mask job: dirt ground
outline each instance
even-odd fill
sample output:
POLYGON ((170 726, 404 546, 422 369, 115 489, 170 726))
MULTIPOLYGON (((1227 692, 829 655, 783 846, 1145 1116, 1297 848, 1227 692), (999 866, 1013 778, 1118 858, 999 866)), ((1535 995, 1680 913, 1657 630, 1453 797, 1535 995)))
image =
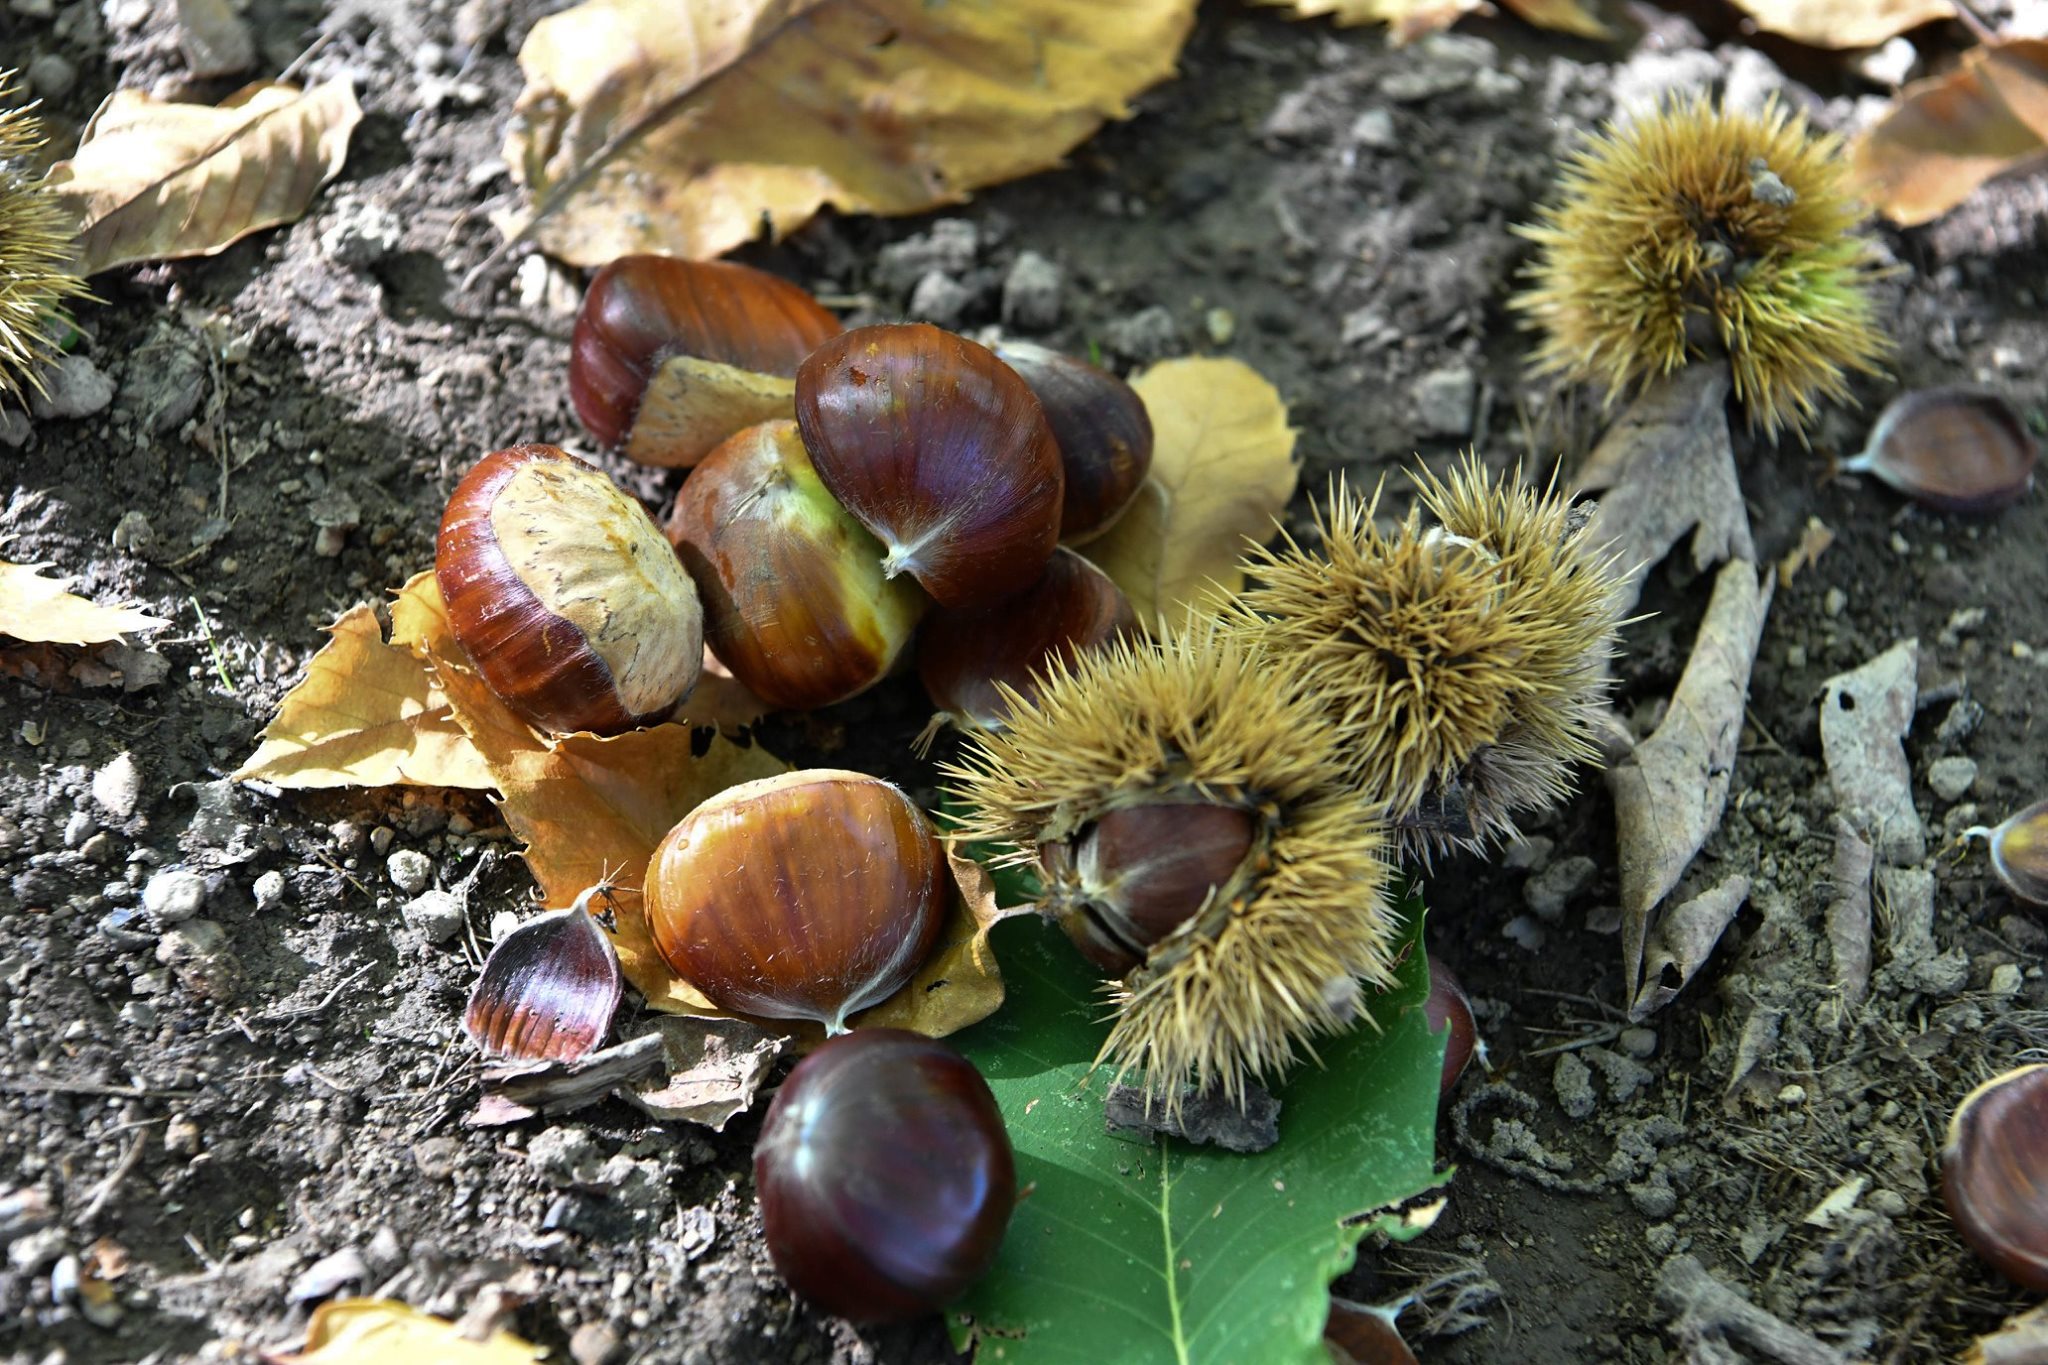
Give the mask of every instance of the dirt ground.
MULTIPOLYGON (((464 1130, 475 1070, 456 1026, 481 932, 530 885, 487 801, 424 791, 274 795, 226 781, 337 615, 430 564, 435 521, 456 475, 487 450, 532 439, 583 447, 563 377, 578 279, 536 264, 461 283, 498 241, 485 213, 513 192, 500 157, 519 44, 542 4, 294 0, 250 7, 269 72, 327 33, 304 77, 353 76, 367 111, 343 173, 304 219, 207 260, 112 274, 78 318, 112 403, 84 415, 0 423, 5 557, 54 563, 96 597, 140 599, 175 627, 56 686, 0 676, 0 1188, 47 1193, 56 1216, 40 1229, 0 1197, 0 1354, 12 1361, 240 1360, 293 1342, 314 1300, 347 1289, 459 1314, 483 1285, 515 1280, 533 1294, 512 1325, 577 1362, 950 1360, 938 1324, 862 1334, 794 1303, 771 1273, 752 1216, 750 1118, 717 1133, 659 1126, 618 1105, 493 1133, 464 1130), (438 886, 474 879, 470 933, 439 947, 403 916, 390 858, 422 853, 438 886), (117 1309, 96 1323, 52 1297, 51 1266, 104 1236, 127 1252, 117 1309), (200 917, 165 927, 142 910, 140 887, 169 867, 204 879, 200 917)), ((1598 779, 1505 859, 1444 863, 1430 883, 1430 939, 1477 997, 1491 1073, 1469 1077, 1442 1135, 1458 1171, 1443 1221, 1409 1247, 1365 1251, 1343 1293, 1382 1300, 1434 1283, 1431 1362, 1773 1359, 1750 1343, 1702 1355, 1658 1281, 1686 1253, 1762 1309, 1861 1360, 1941 1361, 2025 1302, 1961 1251, 1940 1208, 1933 1161, 1953 1101, 2048 1038, 2047 926, 1945 837, 2044 795, 2048 765, 2033 725, 2048 652, 2048 503, 2037 495, 1986 521, 1929 516, 1873 483, 1828 475, 1894 388, 1969 381, 2000 389, 2042 427, 2048 181, 2004 182, 1930 229, 1883 234, 1901 267, 1884 300, 1899 347, 1894 380, 1859 384, 1861 411, 1831 413, 1808 449, 1737 444, 1760 554, 1775 561, 1817 517, 1836 541, 1777 595, 1760 654, 1729 815, 1703 866, 1751 875, 1751 902, 1700 977, 1642 1029, 1623 1028, 1613 809, 1598 779), (1937 887, 1933 946, 1910 959, 1880 909, 1877 986, 1859 1017, 1831 1026, 1822 917, 1832 846, 1817 710, 1825 679, 1917 636, 1923 704, 1908 744, 1937 887), (1860 1178, 1853 1204, 1812 1217, 1825 1197, 1860 1178)), ((1366 483, 1476 443, 1497 468, 1582 454, 1598 413, 1531 384, 1504 300, 1525 249, 1509 232, 1545 190, 1559 151, 1623 100, 1702 81, 1747 104, 1774 92, 1839 128, 1884 91, 1813 55, 1743 37, 1732 11, 1630 9, 1630 37, 1606 47, 1485 20, 1410 48, 1220 3, 1205 5, 1180 77, 1053 172, 924 220, 820 220, 780 247, 745 253, 867 317, 898 316, 929 269, 958 285, 921 294, 939 321, 971 332, 998 322, 1005 275, 1027 250, 1061 267, 1061 319, 1038 339, 1128 365, 1201 350, 1240 356, 1278 384, 1301 431, 1304 491, 1339 471, 1366 483)), ((115 86, 182 87, 170 5, 10 2, 0 10, 7 63, 57 55, 74 79, 48 99, 62 138, 115 86)), ((1628 634, 1620 707, 1640 719, 1677 681, 1706 587, 1667 567, 1628 634)), ((904 679, 770 740, 791 761, 899 752, 927 710, 904 679)), ((615 462, 613 473, 658 508, 674 480, 615 462)))

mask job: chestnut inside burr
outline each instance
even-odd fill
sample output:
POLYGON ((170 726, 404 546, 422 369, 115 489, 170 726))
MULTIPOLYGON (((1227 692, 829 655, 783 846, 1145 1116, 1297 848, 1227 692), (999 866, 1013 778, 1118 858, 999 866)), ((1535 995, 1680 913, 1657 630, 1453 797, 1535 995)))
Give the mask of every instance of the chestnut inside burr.
POLYGON ((1228 887, 1250 859, 1259 829, 1255 815, 1242 809, 1206 804, 1154 803, 1107 811, 1072 840, 1040 845, 1039 856, 1055 918, 1082 953, 1110 975, 1121 975, 1143 963, 1153 946, 1173 933, 1228 887))

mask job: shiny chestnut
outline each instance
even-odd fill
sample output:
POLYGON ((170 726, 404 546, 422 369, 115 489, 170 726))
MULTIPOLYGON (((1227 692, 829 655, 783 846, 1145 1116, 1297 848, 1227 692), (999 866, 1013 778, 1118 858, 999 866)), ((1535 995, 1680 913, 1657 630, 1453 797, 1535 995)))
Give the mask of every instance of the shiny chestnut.
POLYGON ((1107 811, 1067 840, 1041 844, 1038 851, 1046 907, 1078 949, 1109 976, 1122 976, 1145 961, 1151 948, 1215 901, 1241 887, 1250 874, 1261 830, 1256 813, 1220 803, 1139 803, 1107 811))
POLYGON ((670 467, 690 466, 731 433, 755 422, 788 415, 796 367, 815 347, 841 330, 838 320, 804 290, 773 275, 729 262, 699 262, 638 254, 614 261, 598 272, 584 298, 571 340, 570 397, 581 421, 598 441, 641 463, 670 467))
POLYGON ((819 480, 792 420, 750 426, 718 447, 687 478, 665 529, 701 593, 710 648, 740 682, 771 707, 804 711, 849 698, 887 674, 911 638, 928 602, 913 580, 883 578, 880 543, 834 499, 819 480))
POLYGON ((778 1271, 798 1294, 827 1311, 858 1322, 903 1321, 936 1311, 965 1291, 994 1264, 1017 1197, 1014 1155, 1000 1112, 987 1084, 972 1064, 941 1042, 897 1029, 863 1029, 828 1041, 794 1068, 769 1110, 753 1158, 765 1240, 778 1271))
POLYGON ((1001 728, 1008 710, 1000 684, 1030 699, 1037 694, 1037 677, 1055 660, 1071 659, 1076 653, 1137 629, 1137 619, 1126 597, 1109 577, 1073 550, 1057 548, 1038 581, 1021 595, 992 607, 933 611, 918 634, 918 676, 939 712, 961 724, 992 730, 1001 728))
POLYGON ((1024 381, 986 348, 930 325, 910 324, 862 327, 829 340, 804 361, 796 376, 795 408, 804 441, 825 488, 883 543, 885 576, 909 573, 943 607, 989 605, 1026 589, 1037 579, 1057 543, 1064 481, 1060 455, 1040 404, 1024 381))
POLYGON ((863 774, 824 769, 792 772, 735 786, 700 804, 665 836, 652 854, 645 885, 646 916, 658 951, 671 968, 721 1008, 751 1015, 819 1021, 830 1035, 845 1031, 847 1016, 884 1000, 904 986, 935 947, 951 901, 944 850, 930 821, 908 796, 891 784, 863 774))
POLYGON ((485 457, 460 480, 444 511, 436 540, 436 576, 452 631, 487 684, 513 711, 542 731, 615 733, 660 720, 694 685, 702 668, 701 604, 689 577, 646 509, 600 471, 554 447, 535 444, 508 448, 485 457))
POLYGON ((1143 401, 1129 384, 1105 370, 1074 357, 1029 342, 1005 341, 995 348, 996 354, 1019 374, 1040 401, 1062 457, 1065 483, 1060 536, 1068 544, 1082 543, 1106 532, 1130 505, 1151 470, 1154 431, 1143 401))
POLYGON ((2037 1293, 2048 1293, 2048 1064, 2033 1064, 2009 1071, 1982 1084, 1961 1103, 1952 1119, 1940 1160, 1944 1200, 1957 1229, 1973 1251, 2007 1279, 2037 1293))

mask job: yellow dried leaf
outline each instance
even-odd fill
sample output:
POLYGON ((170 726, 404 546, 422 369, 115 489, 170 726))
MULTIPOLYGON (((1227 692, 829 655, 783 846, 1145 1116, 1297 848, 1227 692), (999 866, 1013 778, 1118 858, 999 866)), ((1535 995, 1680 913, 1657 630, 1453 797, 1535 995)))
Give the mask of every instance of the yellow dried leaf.
POLYGON ((133 88, 116 91, 90 120, 76 155, 53 168, 47 181, 80 218, 80 271, 89 274, 142 261, 214 254, 254 231, 298 219, 316 191, 342 168, 351 131, 363 116, 348 82, 335 80, 306 90, 278 83, 252 83, 217 107, 162 101, 133 88))
POLYGON ((1856 138, 1849 153, 1856 191, 1888 218, 1906 227, 1929 222, 1955 207, 1990 179, 2042 154, 2048 144, 2048 42, 2030 39, 2005 42, 1969 51, 1955 70, 1904 87, 1884 116, 1856 138))
POLYGON ((1279 393, 1254 370, 1231 359, 1185 358, 1158 364, 1132 380, 1151 418, 1156 436, 1152 474, 1127 513, 1103 536, 1087 544, 1082 550, 1122 588, 1143 622, 1173 617, 1217 587, 1234 593, 1243 583, 1240 557, 1248 541, 1266 542, 1295 490, 1298 471, 1293 459, 1295 436, 1279 393))
POLYGON ((1192 24, 1196 0, 815 0, 590 0, 535 23, 518 58, 527 79, 506 156, 533 199, 533 208, 500 224, 509 232, 526 232, 554 256, 588 266, 640 251, 709 258, 767 232, 780 238, 827 203, 845 212, 909 213, 960 200, 975 188, 1051 167, 1106 119, 1127 116, 1129 97, 1170 75, 1192 24))
POLYGON ((399 784, 484 789, 494 786, 491 773, 423 662, 401 644, 386 644, 372 608, 359 605, 328 629, 332 639, 312 660, 306 677, 286 696, 254 755, 233 775, 236 780, 257 779, 288 789, 399 784))
POLYGON ((1751 16, 1760 28, 1821 49, 1848 49, 1878 46, 1906 31, 1929 22, 1955 18, 1956 10, 1950 0, 1736 0, 1737 7, 1751 16))
POLYGON ((1576 0, 1502 0, 1508 9, 1526 22, 1550 30, 1568 33, 1596 40, 1604 40, 1614 36, 1613 30, 1576 0))
POLYGON ((303 1352, 275 1357, 283 1365, 530 1365, 547 1357, 548 1352, 502 1330, 479 1342, 463 1337, 454 1322, 429 1315, 397 1300, 358 1298, 329 1301, 314 1311, 303 1352))
POLYGON ((102 606, 65 590, 71 580, 44 578, 38 572, 38 566, 0 562, 0 635, 25 642, 87 645, 111 642, 128 633, 160 628, 169 623, 135 608, 102 606))

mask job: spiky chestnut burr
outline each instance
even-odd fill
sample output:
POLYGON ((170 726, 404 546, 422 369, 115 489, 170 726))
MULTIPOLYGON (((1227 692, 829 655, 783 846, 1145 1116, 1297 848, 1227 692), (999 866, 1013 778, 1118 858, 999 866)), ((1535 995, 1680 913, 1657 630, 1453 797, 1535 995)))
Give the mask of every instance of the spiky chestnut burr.
POLYGON ((1039 909, 1115 980, 1108 988, 1115 1020, 1098 1060, 1123 1076, 1140 1069, 1149 1099, 1176 1110, 1184 1085, 1242 1102, 1248 1081, 1273 1078, 1314 1036, 1338 1032, 1356 1021, 1360 986, 1390 985, 1395 921, 1388 904, 1387 838, 1380 804, 1348 781, 1322 700, 1304 695, 1235 638, 1206 625, 1160 643, 1124 639, 1048 666, 1032 699, 1010 690, 1007 729, 974 736, 948 776, 968 810, 960 833, 1004 847, 1011 864, 1035 864, 1044 885, 1039 909))
POLYGON ((1612 559, 1593 548, 1566 500, 1555 492, 1539 495, 1512 476, 1496 485, 1474 457, 1447 480, 1421 474, 1422 502, 1444 525, 1426 526, 1419 507, 1396 529, 1384 532, 1374 520, 1378 502, 1336 486, 1314 514, 1322 548, 1307 550, 1290 538, 1247 557, 1254 583, 1226 607, 1226 628, 1281 659, 1325 705, 1355 780, 1384 799, 1401 833, 1404 852, 1425 859, 1454 847, 1478 847, 1513 834, 1516 812, 1547 806, 1570 794, 1573 764, 1597 758, 1590 725, 1605 695, 1603 669, 1622 607, 1612 559))
MULTIPOLYGON (((0 111, 0 400, 20 401, 26 387, 44 391, 37 371, 56 354, 56 338, 67 324, 65 300, 90 296, 72 267, 76 236, 71 219, 30 168, 33 156, 47 140, 32 105, 0 111)), ((0 70, 0 106, 16 95, 13 71, 0 70)))
POLYGON ((1821 399, 1845 400, 1850 372, 1876 373, 1890 345, 1874 324, 1871 284, 1884 271, 1876 245, 1857 231, 1866 213, 1850 192, 1839 138, 1811 132, 1804 117, 1772 104, 1756 115, 1723 110, 1697 94, 1596 134, 1565 164, 1557 199, 1517 232, 1539 246, 1526 274, 1531 285, 1510 302, 1542 336, 1533 358, 1536 371, 1606 386, 1609 401, 1709 354, 1725 353, 1751 427, 1773 438, 1786 427, 1802 436, 1821 399))

